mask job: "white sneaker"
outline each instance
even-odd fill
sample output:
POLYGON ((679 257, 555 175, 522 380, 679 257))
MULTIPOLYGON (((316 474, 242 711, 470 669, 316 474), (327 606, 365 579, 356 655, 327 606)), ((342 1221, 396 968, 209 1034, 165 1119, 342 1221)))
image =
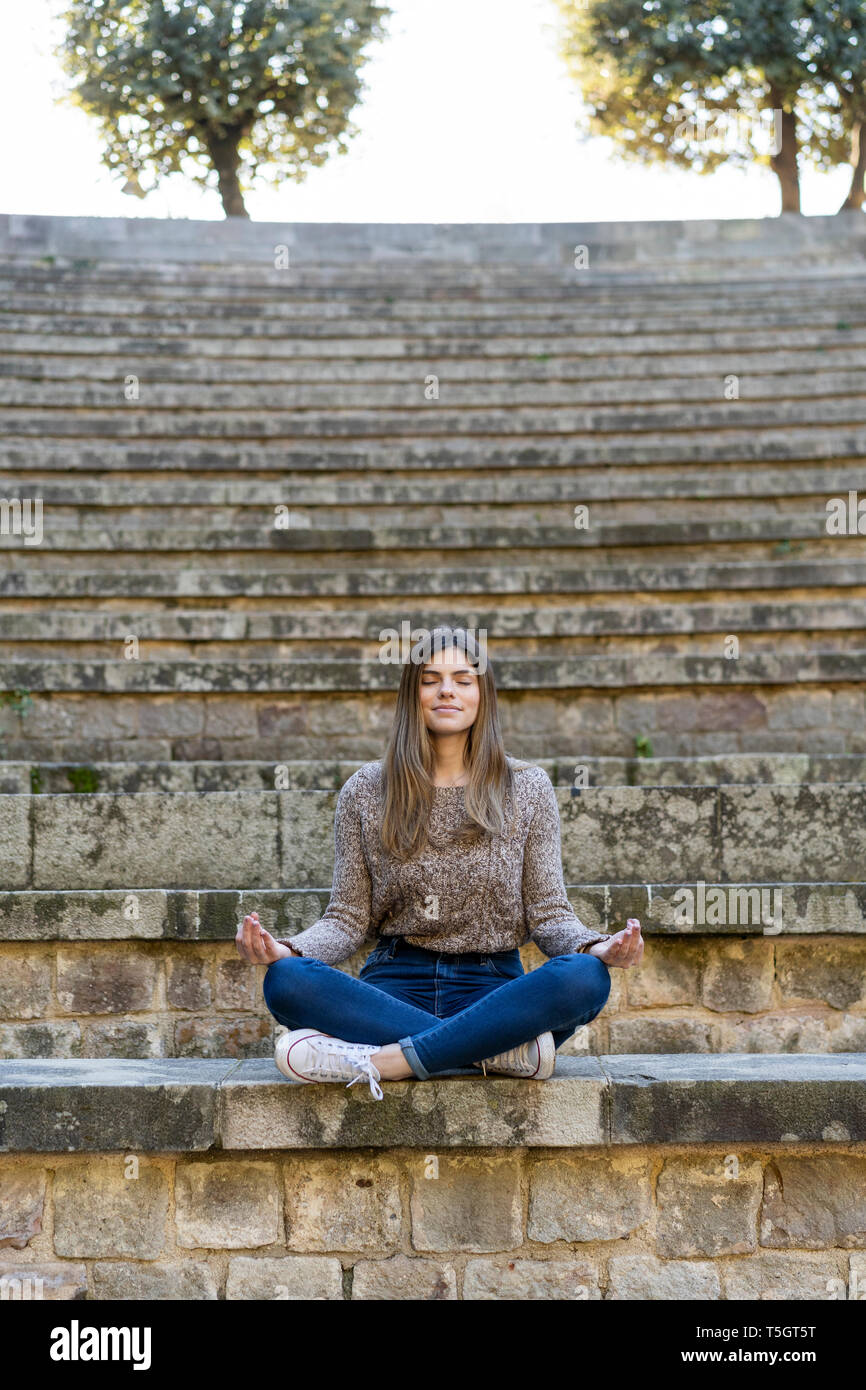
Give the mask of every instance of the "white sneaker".
POLYGON ((529 1079, 548 1079, 552 1076, 555 1066, 556 1050, 552 1033, 547 1031, 537 1037, 519 1046, 480 1062, 473 1063, 474 1066, 481 1067, 486 1076, 488 1070, 498 1073, 529 1079))
POLYGON ((276 1044, 274 1061, 279 1071, 291 1080, 310 1083, 344 1081, 350 1086, 361 1080, 368 1079, 374 1099, 383 1099, 383 1093, 379 1085, 380 1073, 370 1060, 372 1054, 380 1050, 381 1045, 350 1043, 311 1029, 300 1029, 282 1034, 276 1044))

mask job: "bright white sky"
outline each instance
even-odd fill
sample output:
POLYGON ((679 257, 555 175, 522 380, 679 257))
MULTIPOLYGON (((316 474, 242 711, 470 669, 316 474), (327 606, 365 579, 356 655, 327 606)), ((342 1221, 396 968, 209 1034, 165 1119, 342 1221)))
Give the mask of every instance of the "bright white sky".
MULTIPOLYGON (((769 170, 722 170, 709 177, 657 167, 647 169, 616 159, 605 140, 583 138, 578 131, 579 100, 557 54, 553 0, 392 0, 388 33, 365 68, 366 98, 354 115, 360 129, 347 154, 310 173, 304 183, 249 191, 246 206, 257 220, 390 222, 577 221, 766 216, 779 211, 777 181, 769 170)), ((59 0, 0 0, 4 41, 0 64, 0 127, 3 131, 0 212, 49 214, 221 218, 219 196, 175 177, 144 201, 124 194, 103 165, 95 124, 82 112, 58 101, 66 81, 53 54, 59 0)), ((805 213, 834 213, 846 192, 848 174, 842 170, 823 175, 806 171, 803 181, 805 213)))

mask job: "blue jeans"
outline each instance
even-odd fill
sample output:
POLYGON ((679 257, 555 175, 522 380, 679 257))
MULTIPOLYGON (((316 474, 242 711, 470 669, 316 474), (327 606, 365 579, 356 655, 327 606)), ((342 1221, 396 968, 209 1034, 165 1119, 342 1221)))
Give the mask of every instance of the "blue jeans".
POLYGON ((611 993, 610 972, 604 961, 581 952, 555 956, 532 971, 524 972, 518 949, 499 953, 438 953, 410 945, 401 937, 383 938, 371 952, 357 977, 312 958, 286 957, 270 964, 264 976, 263 991, 266 1006, 278 1022, 292 1030, 308 1026, 344 1040, 383 1046, 398 1042, 416 1077, 426 1079, 490 1058, 551 1030, 556 1047, 599 1014, 611 993))

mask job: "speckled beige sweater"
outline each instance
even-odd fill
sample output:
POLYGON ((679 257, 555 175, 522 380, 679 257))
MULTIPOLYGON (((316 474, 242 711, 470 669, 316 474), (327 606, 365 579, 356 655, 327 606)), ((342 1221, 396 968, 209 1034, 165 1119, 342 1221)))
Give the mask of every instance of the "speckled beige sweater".
MULTIPOLYGON (((476 845, 449 845, 448 839, 461 825, 464 812, 464 787, 436 787, 426 851, 405 864, 383 849, 378 834, 381 810, 380 761, 366 763, 347 779, 340 792, 335 813, 335 866, 331 898, 323 917, 291 939, 291 945, 304 955, 335 965, 353 955, 369 936, 404 936, 411 944, 442 953, 504 952, 531 940, 549 957, 582 950, 607 936, 585 927, 574 913, 566 896, 561 863, 560 819, 556 795, 548 774, 540 767, 510 757, 518 812, 511 832, 498 837, 480 837, 476 845)), ((510 818, 506 799, 506 823, 510 818)))

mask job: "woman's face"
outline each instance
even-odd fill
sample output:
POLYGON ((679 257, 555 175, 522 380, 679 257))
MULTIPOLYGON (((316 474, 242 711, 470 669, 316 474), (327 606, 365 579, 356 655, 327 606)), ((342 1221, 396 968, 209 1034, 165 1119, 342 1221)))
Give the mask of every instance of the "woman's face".
POLYGON ((435 654, 435 658, 423 667, 420 680, 419 694, 424 722, 430 733, 440 735, 469 730, 477 715, 480 698, 479 680, 465 653, 456 648, 449 648, 435 654))

